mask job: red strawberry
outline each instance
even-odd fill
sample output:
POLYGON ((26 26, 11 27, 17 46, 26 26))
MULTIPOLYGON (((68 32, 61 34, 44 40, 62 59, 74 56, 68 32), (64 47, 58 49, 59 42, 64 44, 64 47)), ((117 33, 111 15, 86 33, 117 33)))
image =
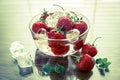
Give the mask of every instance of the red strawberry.
POLYGON ((62 28, 63 31, 68 31, 72 29, 73 27, 72 21, 69 17, 65 16, 63 16, 59 18, 56 26, 58 27, 56 28, 62 28))
POLYGON ((80 35, 81 34, 86 31, 88 27, 87 28, 87 24, 83 21, 79 21, 81 22, 75 22, 74 24, 74 28, 79 30, 80 31, 80 35))
POLYGON ((99 38, 96 38, 92 44, 84 44, 82 48, 82 52, 80 53, 84 54, 88 54, 93 57, 97 54, 98 51, 97 50, 95 46, 94 45, 95 41, 100 38, 102 37, 97 37, 99 38))
POLYGON ((44 8, 44 11, 41 16, 40 19, 40 21, 44 22, 45 20, 49 15, 48 14, 48 10, 47 12, 44 8))
POLYGON ((45 23, 41 22, 35 22, 34 24, 33 22, 32 29, 34 33, 40 33, 41 31, 41 29, 43 29, 47 30, 48 28, 48 27, 45 23))
POLYGON ((45 20, 48 16, 53 15, 53 13, 48 13, 48 11, 44 11, 40 18, 41 18, 45 20))
POLYGON ((56 55, 62 55, 68 52, 69 50, 69 46, 65 45, 69 42, 65 41, 57 40, 59 39, 66 39, 66 35, 59 32, 55 30, 50 30, 52 31, 48 32, 48 36, 49 40, 48 41, 48 45, 51 49, 52 52, 56 55), (50 41, 50 39, 51 39, 51 40, 50 41))
MULTIPOLYGON (((50 30, 52 31, 48 32, 48 38, 51 39, 66 39, 66 35, 62 34, 61 33, 56 31, 57 30, 50 30)), ((65 41, 55 40, 48 40, 48 45, 51 47, 58 47, 64 45, 65 45, 65 41)))
POLYGON ((83 44, 83 40, 79 39, 74 43, 74 50, 80 50, 78 49, 82 48, 83 44))
POLYGON ((55 30, 50 30, 52 31, 48 32, 48 38, 53 39, 66 39, 66 35, 59 32, 55 30))
POLYGON ((43 16, 42 14, 40 18, 45 19, 50 15, 47 14, 43 14, 43 16))
POLYGON ((77 64, 77 66, 78 70, 83 71, 91 71, 93 69, 94 65, 95 64, 93 59, 90 55, 86 54, 82 55, 82 56, 77 64))
POLYGON ((51 27, 48 27, 47 30, 47 32, 49 32, 55 29, 51 27))
POLYGON ((82 48, 82 54, 88 54, 92 57, 93 57, 97 54, 97 50, 96 47, 89 44, 84 44, 82 48))
POLYGON ((56 55, 62 55, 66 54, 69 50, 69 46, 61 46, 57 47, 51 48, 52 52, 56 55))

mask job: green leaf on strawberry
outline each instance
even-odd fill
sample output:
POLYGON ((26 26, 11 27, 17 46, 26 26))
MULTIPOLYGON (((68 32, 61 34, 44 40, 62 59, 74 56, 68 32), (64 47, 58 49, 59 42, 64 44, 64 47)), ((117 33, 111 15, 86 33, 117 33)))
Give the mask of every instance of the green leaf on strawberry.
POLYGON ((64 27, 59 27, 58 26, 57 31, 64 35, 65 33, 66 32, 62 30, 63 28, 64 27))
POLYGON ((76 61, 79 62, 81 57, 77 56, 79 57, 76 57, 76 61))
POLYGON ((83 20, 83 17, 80 18, 80 17, 78 17, 78 15, 74 12, 73 11, 70 11, 73 14, 72 16, 69 17, 72 19, 72 21, 74 24, 75 22, 79 22, 83 20), (73 15, 74 15, 74 16, 73 15))
POLYGON ((44 12, 42 13, 40 18, 39 21, 41 22, 45 22, 45 19, 49 16, 48 11, 45 10, 45 8, 44 8, 44 12))
POLYGON ((45 22, 45 19, 44 18, 40 18, 39 21, 41 22, 45 22))
POLYGON ((43 15, 47 15, 48 13, 49 12, 45 10, 45 7, 44 10, 43 15))

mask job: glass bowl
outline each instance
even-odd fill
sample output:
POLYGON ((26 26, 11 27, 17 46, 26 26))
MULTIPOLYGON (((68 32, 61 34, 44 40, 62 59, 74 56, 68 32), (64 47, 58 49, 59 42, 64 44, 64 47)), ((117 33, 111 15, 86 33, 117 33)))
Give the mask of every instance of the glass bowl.
POLYGON ((32 29, 32 26, 34 22, 38 21, 42 13, 40 13, 36 15, 32 18, 30 22, 29 27, 30 30, 34 41, 37 48, 44 54, 51 56, 66 56, 74 54, 79 51, 80 51, 81 47, 85 41, 90 27, 88 19, 82 14, 78 13, 80 12, 69 11, 65 10, 67 11, 60 11, 54 10, 48 13, 57 13, 53 16, 55 17, 48 17, 46 18, 46 22, 45 22, 48 26, 52 26, 51 29, 54 28, 56 28, 55 24, 57 23, 53 21, 57 21, 58 18, 63 15, 68 16, 76 16, 80 18, 78 19, 82 18, 82 20, 86 22, 87 26, 88 27, 86 31, 85 30, 82 34, 78 34, 78 32, 74 30, 75 31, 70 31, 66 33, 67 38, 65 39, 52 39, 48 38, 48 33, 50 32, 45 31, 47 30, 42 29, 41 33, 34 33, 32 29))

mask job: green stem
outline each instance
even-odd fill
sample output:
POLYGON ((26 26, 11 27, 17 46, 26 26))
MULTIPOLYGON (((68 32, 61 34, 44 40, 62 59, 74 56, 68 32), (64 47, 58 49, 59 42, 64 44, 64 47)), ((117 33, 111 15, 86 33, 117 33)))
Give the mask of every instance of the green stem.
POLYGON ((69 11, 73 14, 74 14, 74 22, 78 22, 82 20, 82 17, 79 19, 78 15, 74 12, 73 11, 69 11))
POLYGON ((72 55, 71 56, 75 57, 77 62, 79 62, 81 57, 83 56, 79 55, 81 56, 72 55))
POLYGON ((63 7, 59 5, 55 4, 52 5, 54 6, 58 6, 59 7, 64 11, 65 11, 63 7))
POLYGON ((83 19, 83 17, 81 17, 80 20, 81 22, 83 19))
POLYGON ((76 17, 77 15, 75 12, 71 11, 69 12, 73 13, 76 17))
POLYGON ((48 14, 48 11, 45 10, 45 8, 42 10, 44 10, 43 14, 45 15, 48 14))
POLYGON ((101 37, 97 37, 93 42, 91 45, 94 46, 94 44, 96 41, 97 40, 100 38, 103 38, 101 37))

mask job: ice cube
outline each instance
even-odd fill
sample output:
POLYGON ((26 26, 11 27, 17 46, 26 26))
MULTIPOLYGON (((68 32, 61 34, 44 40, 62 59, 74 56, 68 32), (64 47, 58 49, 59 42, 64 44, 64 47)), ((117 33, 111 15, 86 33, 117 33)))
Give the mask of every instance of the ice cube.
POLYGON ((10 51, 12 55, 12 57, 16 59, 16 58, 20 52, 21 53, 24 52, 25 48, 24 47, 20 41, 16 41, 12 43, 10 47, 10 51))
POLYGON ((59 18, 60 17, 65 15, 65 13, 64 12, 56 11, 54 13, 46 18, 46 24, 50 27, 54 28, 56 25, 59 18))
POLYGON ((32 59, 31 54, 28 50, 26 50, 22 43, 20 41, 16 41, 12 43, 10 49, 10 53, 11 51, 12 56, 17 63, 16 63, 18 66, 19 71, 20 75, 24 76, 25 75, 33 73, 32 63, 33 63, 32 59))
POLYGON ((72 43, 76 41, 77 40, 78 40, 80 33, 77 29, 72 29, 74 30, 70 30, 66 35, 68 40, 72 43))
POLYGON ((19 53, 19 56, 17 57, 16 58, 18 65, 17 63, 20 75, 25 76, 23 75, 27 75, 33 73, 33 70, 32 63, 33 65, 32 61, 33 63, 32 58, 30 52, 26 51, 22 53, 19 53))
POLYGON ((33 67, 32 66, 24 68, 21 68, 18 64, 19 73, 21 76, 25 76, 30 74, 33 73, 33 67))
POLYGON ((19 66, 22 67, 27 67, 32 66, 32 61, 31 56, 29 52, 22 52, 24 53, 19 53, 19 56, 16 58, 19 66))
POLYGON ((42 38, 46 39, 47 37, 47 31, 45 29, 41 28, 40 31, 40 33, 34 34, 34 37, 37 39, 41 39, 42 38))

